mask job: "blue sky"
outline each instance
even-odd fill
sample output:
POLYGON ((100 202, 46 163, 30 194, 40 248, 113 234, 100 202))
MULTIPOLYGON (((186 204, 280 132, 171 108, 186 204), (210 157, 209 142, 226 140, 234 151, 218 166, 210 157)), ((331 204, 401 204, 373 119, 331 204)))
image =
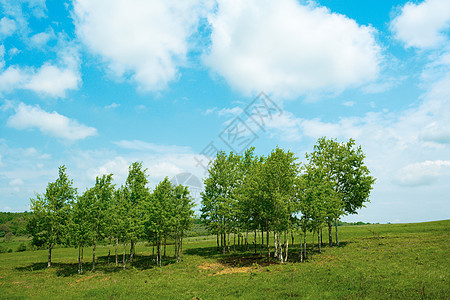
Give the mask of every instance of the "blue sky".
POLYGON ((267 154, 277 145, 294 152, 301 162, 319 137, 325 136, 343 141, 353 137, 366 153, 366 163, 377 180, 371 195, 371 202, 358 215, 344 217, 345 221, 388 222, 415 222, 450 218, 450 170, 450 0, 402 1, 215 1, 211 0, 161 1, 116 0, 90 1, 0 0, 0 211, 29 211, 29 200, 36 193, 43 193, 48 182, 55 180, 58 166, 64 163, 80 192, 93 185, 97 175, 113 172, 117 186, 125 181, 129 164, 143 160, 152 185, 186 171, 202 179, 205 171, 199 162, 207 163, 212 149, 240 151, 245 144, 255 146, 257 154, 267 154), (273 113, 258 117, 250 107, 268 103, 273 113), (232 130, 238 130, 240 135, 232 135, 232 130))

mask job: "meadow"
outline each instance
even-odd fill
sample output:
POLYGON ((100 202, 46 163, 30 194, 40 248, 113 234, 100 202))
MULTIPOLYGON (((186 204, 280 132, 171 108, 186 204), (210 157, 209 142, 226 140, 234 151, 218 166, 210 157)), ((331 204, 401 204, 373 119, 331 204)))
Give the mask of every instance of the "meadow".
MULTIPOLYGON (((341 245, 331 247, 324 245, 319 255, 316 244, 314 255, 310 257, 312 236, 308 236, 308 258, 306 262, 299 262, 299 237, 289 248, 289 263, 280 264, 255 254, 251 245, 249 252, 240 251, 223 254, 217 253, 215 236, 202 236, 186 238, 184 242, 183 259, 179 264, 173 258, 174 250, 172 246, 167 246, 167 257, 162 267, 156 267, 152 255, 152 247, 145 243, 138 243, 136 261, 125 270, 114 264, 114 246, 97 246, 98 259, 95 272, 90 272, 91 249, 84 249, 84 274, 77 274, 77 248, 54 248, 52 268, 47 269, 47 250, 0 253, 0 298, 141 298, 164 299, 225 299, 230 298, 263 299, 303 298, 318 299, 384 299, 388 298, 403 299, 450 299, 450 220, 423 223, 339 226, 341 245), (108 251, 111 251, 111 262, 107 263, 108 251)), ((13 241, 0 243, 1 246, 15 250, 24 241, 17 238, 13 241)))

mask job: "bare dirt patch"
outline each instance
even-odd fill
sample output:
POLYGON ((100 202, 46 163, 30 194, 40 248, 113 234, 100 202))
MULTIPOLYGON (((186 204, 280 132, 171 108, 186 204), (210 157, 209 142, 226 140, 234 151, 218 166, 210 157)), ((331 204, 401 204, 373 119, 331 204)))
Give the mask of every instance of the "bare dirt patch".
POLYGON ((228 274, 241 273, 249 273, 259 271, 261 271, 261 267, 257 265, 255 266, 238 267, 234 267, 220 263, 209 263, 205 262, 198 266, 200 270, 200 272, 205 271, 212 271, 212 273, 209 273, 208 276, 212 276, 228 274))

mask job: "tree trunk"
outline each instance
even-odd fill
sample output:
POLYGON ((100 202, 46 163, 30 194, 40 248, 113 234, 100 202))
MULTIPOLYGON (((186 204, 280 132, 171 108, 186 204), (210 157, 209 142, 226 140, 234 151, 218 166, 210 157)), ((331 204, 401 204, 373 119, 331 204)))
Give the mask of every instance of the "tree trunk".
POLYGON ((285 233, 286 248, 285 253, 285 262, 287 262, 288 258, 288 249, 289 243, 288 245, 289 238, 286 238, 286 231, 285 233))
POLYGON ((130 248, 130 264, 134 263, 133 262, 134 254, 134 241, 132 238, 130 245, 131 243, 130 248))
POLYGON ((216 237, 217 235, 217 252, 221 253, 220 252, 219 237, 219 233, 217 233, 216 237))
POLYGON ((336 217, 335 222, 335 227, 336 241, 336 245, 339 246, 338 231, 338 220, 336 217))
POLYGON ((164 237, 164 253, 163 256, 165 260, 166 257, 166 237, 164 237))
POLYGON ((303 262, 303 246, 301 234, 300 236, 300 261, 303 262))
POLYGON ((304 232, 304 242, 303 240, 304 244, 304 260, 308 259, 307 258, 307 251, 306 236, 306 229, 304 232))
POLYGON ((51 263, 52 247, 54 245, 50 244, 49 247, 48 257, 48 261, 47 268, 50 268, 51 267, 51 263))
POLYGON ((184 233, 182 230, 180 238, 180 259, 183 253, 183 237, 184 233))
POLYGON ((116 268, 118 265, 118 239, 116 236, 115 247, 115 258, 116 268))
POLYGON ((278 233, 274 232, 274 257, 277 258, 278 256, 278 245, 277 234, 278 233))
POLYGON ((332 226, 331 221, 332 220, 328 219, 328 225, 329 241, 329 245, 331 248, 332 244, 332 226))
POLYGON ((291 233, 291 237, 292 243, 291 243, 293 247, 294 245, 294 234, 292 230, 291 233))
POLYGON ((95 270, 95 256, 96 244, 94 239, 93 244, 93 255, 92 268, 92 272, 96 271, 95 270))
POLYGON ((262 250, 264 247, 264 231, 261 227, 261 242, 259 247, 260 249, 260 256, 262 256, 262 250))
POLYGON ((321 228, 320 231, 320 241, 321 247, 323 244, 322 236, 323 230, 323 228, 321 228))
POLYGON ((123 270, 127 269, 126 268, 126 257, 125 259, 126 255, 126 245, 124 242, 123 247, 123 270))
POLYGON ((82 268, 81 253, 81 246, 79 246, 79 250, 78 263, 79 264, 78 267, 78 274, 81 274, 82 272, 82 268))
POLYGON ((318 237, 317 235, 318 239, 318 243, 319 253, 321 253, 321 237, 320 230, 318 230, 318 237))
POLYGON ((230 232, 228 232, 228 239, 227 244, 228 242, 227 247, 228 253, 230 253, 230 244, 231 246, 230 239, 230 232))
POLYGON ((255 228, 254 243, 254 251, 256 255, 257 252, 257 231, 255 228))
POLYGON ((246 251, 249 251, 248 235, 249 234, 248 231, 249 230, 246 230, 246 234, 245 243, 246 251))
MULTIPOLYGON (((235 255, 236 253, 236 235, 237 234, 233 233, 233 251, 235 255)), ((238 239, 239 241, 239 237, 238 235, 238 239)))
POLYGON ((316 231, 312 230, 312 235, 313 233, 312 240, 312 245, 311 254, 311 258, 313 257, 314 247, 315 240, 314 238, 315 232, 316 231))
POLYGON ((269 238, 269 230, 267 226, 266 236, 267 248, 267 253, 268 257, 267 255, 268 261, 270 257, 270 253, 269 238))
POLYGON ((279 251, 278 256, 281 264, 282 262, 283 264, 284 259, 283 258, 283 250, 281 242, 281 238, 280 233, 277 233, 278 249, 278 253, 279 251))

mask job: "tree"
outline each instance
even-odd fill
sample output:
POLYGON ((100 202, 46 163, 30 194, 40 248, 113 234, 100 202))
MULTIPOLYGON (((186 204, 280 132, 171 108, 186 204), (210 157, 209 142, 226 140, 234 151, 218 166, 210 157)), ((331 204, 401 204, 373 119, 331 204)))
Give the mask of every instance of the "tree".
POLYGON ((91 204, 90 199, 92 198, 86 194, 90 194, 90 190, 87 190, 84 194, 78 197, 72 208, 70 216, 70 228, 69 232, 70 236, 70 242, 69 244, 77 248, 78 248, 78 272, 80 275, 83 271, 83 253, 84 247, 92 245, 92 228, 88 218, 86 218, 86 214, 91 208, 91 204))
POLYGON ((220 238, 223 253, 225 253, 228 245, 228 251, 230 250, 229 245, 229 240, 227 244, 227 234, 229 239, 230 232, 233 231, 237 223, 237 207, 238 189, 242 182, 243 176, 241 164, 241 157, 232 152, 228 155, 223 151, 217 153, 216 159, 210 163, 208 171, 209 175, 204 181, 205 186, 205 190, 201 195, 202 198, 201 217, 204 223, 212 233, 217 234, 220 238))
POLYGON ((143 168, 142 162, 134 162, 129 168, 129 173, 124 187, 122 191, 123 200, 127 202, 128 211, 126 213, 128 220, 129 226, 127 235, 131 244, 130 251, 130 262, 132 264, 135 253, 135 241, 143 235, 142 210, 142 204, 149 196, 148 181, 146 171, 148 170, 143 168))
MULTIPOLYGON (((352 139, 345 143, 340 143, 333 139, 327 139, 322 136, 317 142, 312 153, 306 153, 306 157, 311 165, 315 166, 323 170, 326 174, 327 179, 334 184, 334 190, 336 195, 342 203, 344 209, 341 214, 356 214, 358 209, 364 207, 364 203, 369 201, 369 195, 375 180, 370 174, 369 170, 364 164, 365 155, 362 150, 361 146, 355 148, 355 141, 352 139)), ((339 245, 337 229, 337 222, 340 216, 334 217, 336 232, 336 244, 339 245)), ((331 219, 328 219, 329 237, 329 243, 332 244, 331 227, 331 219)))
MULTIPOLYGON (((296 209, 296 183, 299 171, 299 166, 294 155, 291 151, 285 151, 277 147, 272 151, 263 164, 261 175, 261 182, 260 187, 262 191, 262 201, 263 205, 262 216, 265 221, 268 256, 270 258, 269 235, 270 230, 273 230, 275 235, 275 256, 279 258, 283 263, 283 247, 281 243, 281 234, 286 232, 292 228, 292 216, 296 209)), ((288 244, 285 233, 285 256, 287 256, 288 244)))
POLYGON ((184 233, 192 226, 193 215, 194 213, 193 208, 195 204, 189 194, 190 194, 188 188, 181 185, 179 185, 174 188, 173 207, 174 208, 172 216, 173 232, 175 240, 175 254, 177 262, 181 260, 184 233))
MULTIPOLYGON (((342 214, 343 206, 335 191, 333 182, 328 180, 325 170, 314 165, 307 164, 302 167, 304 172, 299 179, 300 180, 299 189, 299 208, 302 214, 300 223, 303 234, 304 243, 303 252, 300 258, 306 258, 306 231, 309 230, 313 232, 313 237, 316 232, 319 238, 319 233, 322 228, 329 218, 334 218, 339 216, 342 214)), ((318 239, 319 252, 321 248, 321 243, 318 239)), ((313 239, 312 253, 314 249, 314 237, 313 239)))
POLYGON ((96 183, 94 187, 86 191, 84 195, 89 202, 89 206, 86 211, 85 215, 91 227, 93 251, 92 270, 93 272, 95 269, 95 262, 96 258, 95 253, 97 241, 104 239, 107 233, 109 225, 109 211, 114 193, 114 184, 112 184, 112 174, 107 175, 102 175, 102 177, 96 177, 96 183))
POLYGON ((171 200, 174 196, 174 191, 171 183, 167 177, 157 185, 149 198, 150 200, 146 208, 146 213, 147 217, 146 222, 146 227, 148 231, 147 237, 152 237, 157 247, 157 255, 156 262, 160 267, 162 262, 161 258, 162 254, 161 249, 163 238, 168 230, 170 230, 170 215, 173 210, 171 206, 171 200))
POLYGON ((33 213, 27 225, 27 228, 33 238, 32 243, 39 246, 45 245, 49 248, 47 268, 51 266, 51 257, 53 246, 66 242, 68 228, 67 228, 71 206, 76 197, 77 191, 73 186, 73 181, 69 179, 66 173, 66 168, 64 165, 59 167, 59 178, 54 182, 49 183, 43 196, 37 194, 35 199, 31 199, 31 210, 33 213))

